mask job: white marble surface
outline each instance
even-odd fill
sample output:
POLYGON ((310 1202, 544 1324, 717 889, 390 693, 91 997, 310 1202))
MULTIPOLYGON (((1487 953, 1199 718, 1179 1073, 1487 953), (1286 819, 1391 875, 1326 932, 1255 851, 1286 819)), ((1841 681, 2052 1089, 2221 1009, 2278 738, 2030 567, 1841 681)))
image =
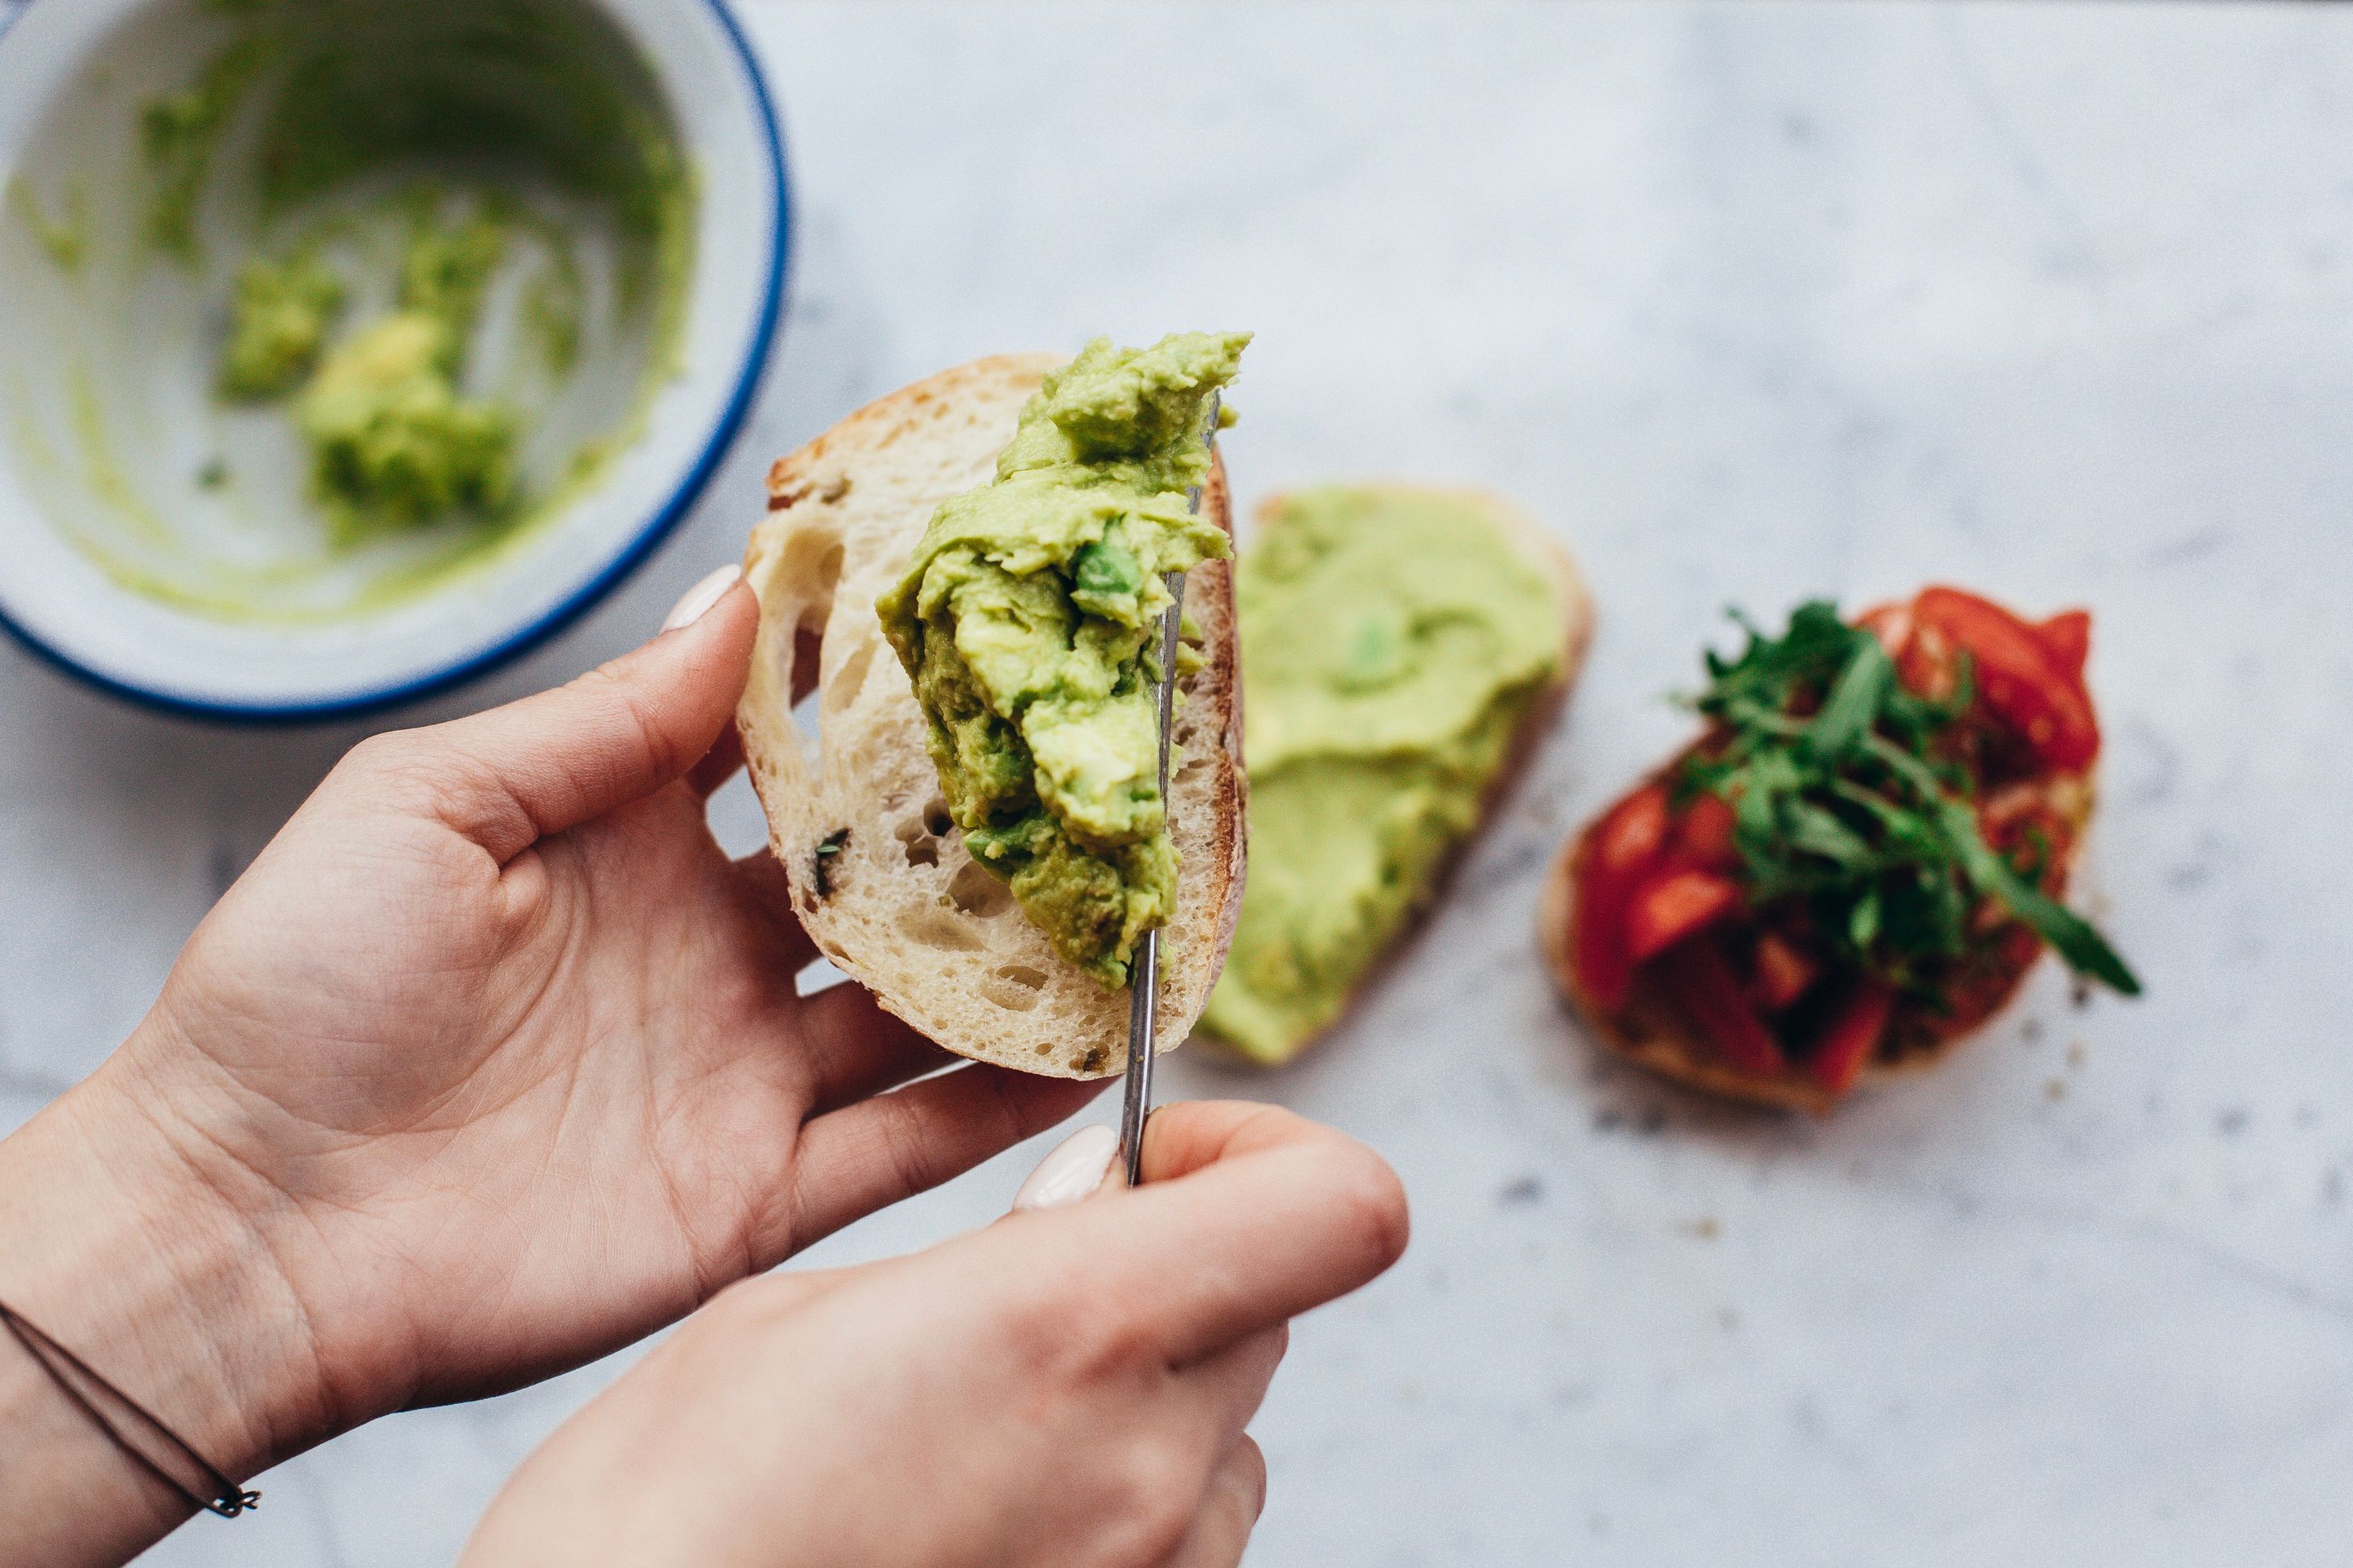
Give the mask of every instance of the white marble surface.
MULTIPOLYGON (((693 523, 607 609, 522 667, 415 717, 480 704, 560 679, 638 638, 684 584, 739 547, 765 462, 865 398, 975 353, 1203 324, 1257 329, 1229 457, 1245 499, 1286 483, 1376 470, 1489 482, 1525 498, 1583 555, 1601 598, 1601 636, 1572 714, 1435 925, 1356 1024, 1293 1072, 1244 1079, 1184 1059, 1172 1089, 1275 1098, 1369 1138, 1403 1171, 1417 1203, 1413 1251, 1373 1290, 1305 1321, 1259 1426, 1274 1477, 1254 1563, 2323 1563, 2353 1554, 2353 1103, 2347 1043, 2353 588, 2353 14, 2308 6, 1638 5, 1282 8, 746 4, 787 113, 802 216, 793 315, 757 420, 693 523), (1935 574, 2042 605, 2093 603, 2111 753, 2089 885, 2151 994, 2078 1009, 2046 971, 2019 1014, 1946 1069, 1814 1126, 1728 1114, 1599 1063, 1532 961, 1529 918, 1542 863, 1567 830, 1683 731, 1659 694, 1684 681, 1722 605, 1902 590, 1935 574)), ((96 1063, 143 1008, 189 926, 357 731, 224 732, 121 709, 0 649, 0 1126, 96 1063)), ((150 1561, 340 1568, 446 1562, 503 1473, 614 1366, 512 1398, 389 1420, 284 1468, 255 1520, 191 1525, 150 1561)), ((820 1248, 834 1262, 915 1247, 997 1213, 1035 1152, 1022 1152, 820 1248)), ((731 838, 757 837, 741 794, 723 805, 731 838)))

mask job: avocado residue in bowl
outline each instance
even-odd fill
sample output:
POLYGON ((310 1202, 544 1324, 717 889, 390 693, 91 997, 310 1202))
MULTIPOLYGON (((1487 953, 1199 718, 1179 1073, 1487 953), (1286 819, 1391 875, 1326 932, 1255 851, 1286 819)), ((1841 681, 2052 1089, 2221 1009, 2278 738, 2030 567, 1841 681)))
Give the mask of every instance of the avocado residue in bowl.
POLYGON ((1529 705, 1558 677, 1564 658, 1559 596, 1478 493, 1384 484, 1303 489, 1272 506, 1235 568, 1244 684, 1245 754, 1250 776, 1249 879, 1229 959, 1201 1026, 1261 1064, 1281 1064, 1339 1016, 1362 977, 1430 895, 1447 854, 1472 830, 1529 705))
POLYGON ((312 247, 278 260, 256 258, 237 272, 219 377, 222 396, 239 401, 264 401, 290 394, 316 364, 331 328, 345 302, 347 291, 337 273, 321 261, 312 247))
POLYGON ((1157 779, 1157 626, 1170 600, 1162 577, 1230 553, 1224 531, 1188 510, 1187 493, 1208 476, 1206 428, 1212 396, 1233 378, 1249 334, 1173 333, 1147 350, 1124 350, 1099 339, 1046 381, 1029 404, 989 484, 950 500, 934 515, 901 583, 879 600, 878 612, 928 721, 928 743, 950 812, 976 863, 1008 879, 1018 903, 1064 957, 1111 988, 1125 984, 1137 942, 1173 914, 1177 867, 1157 779))
POLYGON ((0 384, 29 483, 64 534, 114 577, 151 595, 219 619, 300 622, 335 618, 401 603, 497 554, 584 494, 643 430, 654 395, 677 368, 693 260, 697 188, 669 110, 644 59, 601 13, 577 0, 180 0, 136 21, 109 58, 141 61, 121 74, 94 70, 75 114, 37 132, 27 165, 62 171, 12 183, 6 214, 49 259, 55 313, 87 312, 89 346, 70 326, 54 333, 69 363, 51 373, 91 395, 94 430, 53 427, 26 374, 0 384), (79 202, 90 160, 42 142, 86 140, 101 101, 117 119, 123 175, 93 224, 79 202), (155 435, 182 374, 202 377, 204 448, 159 454, 155 435), (143 26, 157 39, 203 38, 194 71, 157 79, 156 59, 191 56, 141 38, 143 26), (116 319, 163 321, 151 342, 130 339, 116 319), (192 362, 185 370, 140 368, 169 353, 192 362))
POLYGON ((53 214, 44 208, 28 181, 19 174, 8 180, 5 195, 8 214, 34 241, 40 253, 64 276, 78 274, 89 247, 89 194, 86 187, 76 184, 63 196, 60 212, 53 214))
POLYGON ((448 223, 437 193, 427 187, 407 198, 411 219, 392 310, 322 353, 328 326, 345 297, 342 283, 308 245, 280 262, 254 261, 241 272, 221 376, 223 394, 254 403, 292 396, 295 424, 310 447, 311 491, 338 545, 353 545, 377 531, 421 527, 456 515, 492 523, 511 516, 516 506, 515 447, 522 416, 508 400, 468 395, 461 380, 487 287, 508 250, 510 222, 494 209, 448 223))

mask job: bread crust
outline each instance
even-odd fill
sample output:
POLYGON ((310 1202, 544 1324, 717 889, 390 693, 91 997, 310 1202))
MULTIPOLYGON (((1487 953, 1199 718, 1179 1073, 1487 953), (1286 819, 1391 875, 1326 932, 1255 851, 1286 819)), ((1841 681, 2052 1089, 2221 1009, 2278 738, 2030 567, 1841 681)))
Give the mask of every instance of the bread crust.
MULTIPOLYGON (((1573 556, 1551 534, 1514 503, 1497 493, 1474 487, 1444 487, 1395 479, 1360 480, 1366 488, 1406 489, 1469 498, 1493 515, 1531 562, 1553 582, 1559 595, 1562 641, 1560 674, 1537 693, 1522 717, 1506 756, 1481 796, 1478 825, 1446 853, 1433 875, 1429 890, 1375 961, 1362 973, 1330 1022, 1302 1040, 1284 1064, 1269 1064, 1247 1056, 1210 1032, 1203 1037, 1218 1047, 1220 1058, 1260 1070, 1280 1070, 1350 1021, 1443 902, 1460 868, 1517 789, 1566 706, 1581 671, 1593 632, 1593 597, 1573 556)), ((1260 502, 1253 525, 1263 525, 1283 509, 1289 493, 1279 491, 1260 502)))
MULTIPOLYGON (((1124 1071, 1130 999, 1071 966, 1018 909, 1006 884, 971 860, 939 800, 937 772, 925 749, 926 723, 903 669, 883 638, 873 598, 899 576, 936 506, 987 479, 1024 404, 1063 355, 997 355, 941 372, 867 405, 771 468, 767 513, 748 543, 744 572, 763 608, 737 727, 797 913, 821 952, 918 1031, 959 1055, 1049 1077, 1098 1078, 1124 1071), (793 714, 793 695, 814 637, 818 738, 813 748, 793 714)), ((1202 668, 1184 681, 1171 757, 1170 827, 1180 852, 1176 915, 1164 931, 1157 1041, 1164 1051, 1187 1038, 1221 967, 1240 910, 1246 853, 1239 658, 1230 563, 1215 561, 1187 574, 1186 610, 1201 634, 1202 668)), ((1231 536, 1229 492, 1222 460, 1214 455, 1201 510, 1231 536)))
MULTIPOLYGON (((1577 897, 1606 807, 1564 847, 1548 874, 1538 914, 1538 942, 1558 987, 1581 1013, 1604 1048, 1661 1076, 1716 1096, 1785 1111, 1826 1114, 1843 1098, 1799 1072, 1760 1079, 1717 1060, 1657 975, 1639 972, 1624 1008, 1601 1007, 1582 984, 1575 968, 1570 933, 1577 897)), ((2006 995, 1979 1023, 1889 1061, 1874 1057, 1862 1068, 1858 1084, 1882 1083, 1930 1068, 2009 1009, 2041 954, 2009 980, 2006 995)), ((2041 781, 2036 787, 2047 806, 2071 827, 2059 885, 2073 873, 2090 818, 2095 793, 2089 775, 2062 775, 2041 781)), ((1690 752, 1687 747, 1618 799, 1668 778, 1690 752)))

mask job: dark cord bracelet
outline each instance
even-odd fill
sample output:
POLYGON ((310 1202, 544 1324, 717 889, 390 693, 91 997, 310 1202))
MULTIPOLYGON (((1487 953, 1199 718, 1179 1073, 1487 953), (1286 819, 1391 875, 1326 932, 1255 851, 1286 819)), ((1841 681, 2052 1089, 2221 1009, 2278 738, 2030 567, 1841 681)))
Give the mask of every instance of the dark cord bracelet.
POLYGON ((197 1509, 232 1519, 257 1506, 261 1494, 239 1487, 139 1404, 119 1391, 69 1351, 6 1304, 0 1301, 0 1321, 59 1387, 134 1463, 197 1509))

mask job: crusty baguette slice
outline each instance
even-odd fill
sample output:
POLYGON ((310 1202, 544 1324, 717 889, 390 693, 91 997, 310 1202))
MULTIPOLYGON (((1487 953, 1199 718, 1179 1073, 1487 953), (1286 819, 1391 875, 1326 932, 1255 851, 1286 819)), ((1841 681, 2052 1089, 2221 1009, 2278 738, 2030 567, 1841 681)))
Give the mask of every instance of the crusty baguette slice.
MULTIPOLYGON (((1639 974, 1625 1007, 1614 1011, 1601 1008, 1583 987, 1572 962, 1570 918, 1594 839, 1590 823, 1561 851, 1547 878, 1539 914, 1539 942, 1559 987, 1582 1013, 1603 1047, 1653 1072, 1709 1093, 1776 1109, 1824 1114, 1841 1098, 1799 1072, 1760 1078, 1727 1066, 1698 1037, 1682 1008, 1653 974, 1639 974)), ((2070 825, 2069 849, 2056 886, 2063 889, 2080 853, 2095 795, 2088 776, 2060 775, 2039 786, 2049 810, 2070 825)), ((1861 1082, 1882 1081, 1931 1066, 1985 1026, 1979 1026, 1913 1050, 1895 1062, 1874 1058, 1862 1068, 1861 1082)), ((2009 1005, 2028 970, 2021 969, 1997 1014, 2009 1005)), ((1680 754, 1645 783, 1662 779, 1682 760, 1680 754)))
MULTIPOLYGON (((938 504, 988 479, 1023 405, 1060 355, 993 356, 934 375, 870 405, 772 468, 767 516, 752 534, 744 571, 763 607, 749 680, 737 714, 748 763, 803 926, 826 956, 923 1034, 962 1056, 1052 1077, 1103 1077, 1124 1068, 1130 1001, 1065 962, 1021 911, 1005 883, 971 860, 947 815, 911 683, 883 636, 874 602, 898 578, 938 504), (806 738, 793 715, 792 695, 814 637, 818 737, 806 738)), ((1172 755, 1171 830, 1181 858, 1176 917, 1163 933, 1157 1042, 1165 1051, 1187 1038, 1220 970, 1240 902, 1245 853, 1236 631, 1229 563, 1218 561, 1188 574, 1185 606, 1203 638, 1204 667, 1184 681, 1172 755)), ((1202 509, 1231 533, 1224 471, 1215 464, 1202 509)))
MULTIPOLYGON (((1368 480, 1366 487, 1397 487, 1460 494, 1475 500, 1521 550, 1528 563, 1554 584, 1559 599, 1563 656, 1559 674, 1526 708, 1504 762, 1481 799, 1479 825, 1449 852, 1421 900, 1389 942, 1384 953, 1362 972, 1340 1011, 1327 1024, 1302 1041, 1289 1059, 1293 1062, 1345 1023, 1393 966, 1394 958, 1442 901, 1456 869, 1519 783, 1565 706, 1582 668, 1594 626, 1593 600, 1579 567, 1554 535, 1517 505, 1494 492, 1465 487, 1435 487, 1405 480, 1368 480)), ((1256 525, 1261 527, 1280 513, 1286 498, 1279 492, 1259 504, 1256 525)), ((1208 1034, 1231 1059, 1264 1067, 1208 1034)))

